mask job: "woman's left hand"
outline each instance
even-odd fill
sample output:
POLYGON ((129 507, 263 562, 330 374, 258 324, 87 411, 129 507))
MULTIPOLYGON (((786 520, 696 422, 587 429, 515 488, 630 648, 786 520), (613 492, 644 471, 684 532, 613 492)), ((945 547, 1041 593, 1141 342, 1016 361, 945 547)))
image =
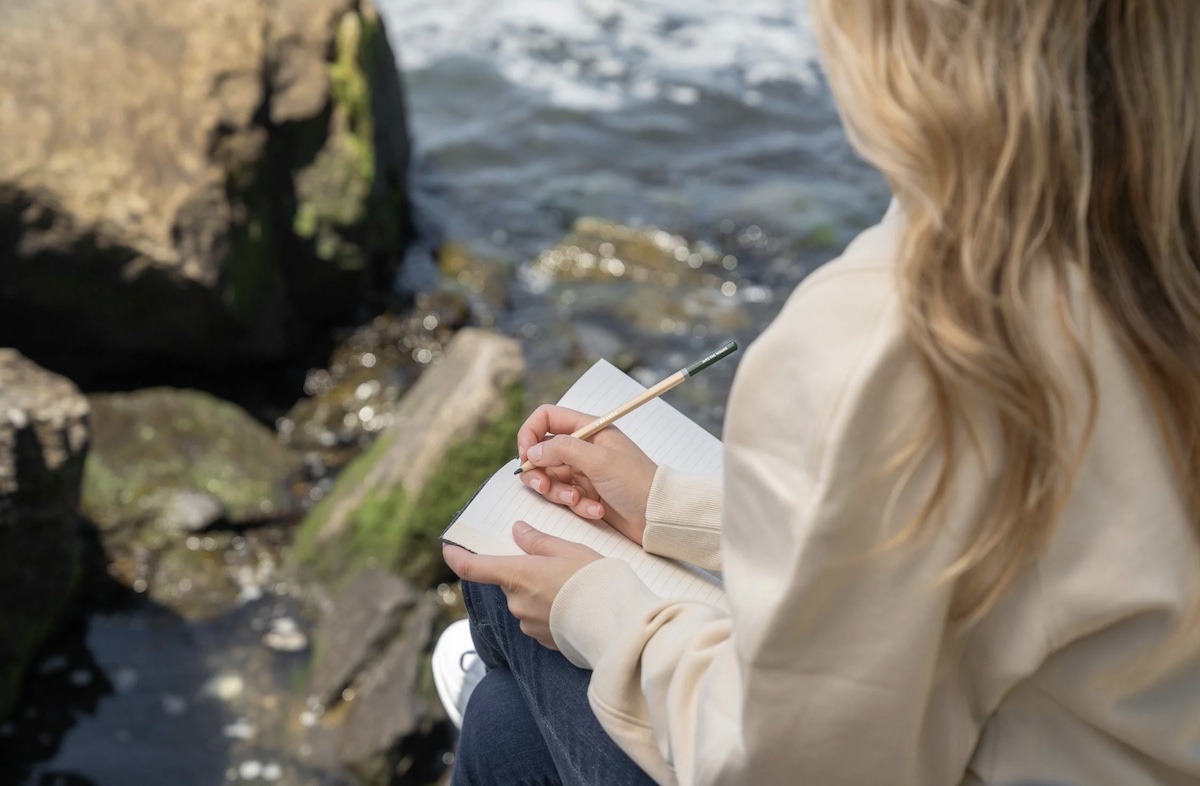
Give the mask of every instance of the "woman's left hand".
POLYGON ((463 580, 499 586, 505 593, 510 611, 519 620, 521 631, 551 649, 557 649, 552 637, 549 622, 552 605, 559 591, 569 578, 586 565, 601 558, 600 554, 585 546, 537 531, 524 522, 518 520, 513 527, 514 540, 527 554, 523 556, 493 556, 474 554, 460 547, 448 544, 443 546, 443 557, 449 567, 463 580))

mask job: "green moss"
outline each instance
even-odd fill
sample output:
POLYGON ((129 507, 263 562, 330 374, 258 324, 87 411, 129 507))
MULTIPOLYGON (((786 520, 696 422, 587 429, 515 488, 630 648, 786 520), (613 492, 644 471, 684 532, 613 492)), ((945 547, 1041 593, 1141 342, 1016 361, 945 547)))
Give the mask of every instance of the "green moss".
POLYGON ((372 91, 365 71, 374 56, 374 48, 380 31, 378 23, 368 23, 359 14, 351 12, 343 16, 336 31, 335 57, 329 68, 332 101, 335 107, 344 113, 359 167, 359 174, 369 180, 374 177, 374 126, 371 105, 372 91))
POLYGON ((329 65, 331 108, 327 141, 311 164, 296 175, 297 206, 292 227, 297 236, 313 241, 317 256, 345 270, 362 270, 366 265, 366 257, 353 231, 367 221, 376 169, 375 132, 372 105, 372 90, 368 74, 382 30, 378 22, 365 20, 357 12, 347 12, 338 23, 335 36, 334 59, 329 65))
POLYGON ((348 515, 347 529, 330 542, 318 542, 318 535, 328 522, 329 515, 347 489, 360 487, 373 467, 389 450, 385 436, 346 468, 328 498, 307 517, 296 539, 294 556, 298 564, 318 577, 338 585, 357 573, 371 559, 376 566, 395 572, 422 588, 453 577, 440 559, 439 537, 455 514, 463 507, 477 488, 513 455, 513 438, 524 416, 524 399, 520 385, 506 391, 501 412, 475 435, 451 445, 424 489, 414 497, 398 487, 371 489, 357 509, 348 515))

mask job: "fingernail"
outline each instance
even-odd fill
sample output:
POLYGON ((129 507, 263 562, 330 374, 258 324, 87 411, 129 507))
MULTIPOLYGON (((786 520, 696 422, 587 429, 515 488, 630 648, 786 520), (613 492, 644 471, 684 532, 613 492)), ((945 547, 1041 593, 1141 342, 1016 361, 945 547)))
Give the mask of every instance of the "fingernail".
POLYGON ((514 522, 513 529, 518 534, 524 534, 528 532, 531 528, 526 522, 518 520, 519 521, 514 522))
POLYGON ((542 481, 539 479, 533 479, 530 484, 535 491, 542 492, 542 481))
POLYGON ((601 507, 597 504, 590 504, 587 509, 589 514, 595 516, 600 515, 601 511, 601 507))
POLYGON ((562 491, 559 496, 562 502, 570 504, 574 501, 574 495, 572 491, 562 491))
POLYGON ((538 443, 530 447, 527 454, 529 460, 534 461, 540 460, 542 453, 542 443, 538 443))

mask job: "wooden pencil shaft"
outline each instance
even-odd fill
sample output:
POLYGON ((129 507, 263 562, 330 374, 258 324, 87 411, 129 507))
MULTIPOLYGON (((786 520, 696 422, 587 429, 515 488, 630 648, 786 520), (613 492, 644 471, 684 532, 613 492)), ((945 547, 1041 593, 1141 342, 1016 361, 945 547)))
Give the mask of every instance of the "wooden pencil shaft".
POLYGON ((626 415, 681 383, 687 379, 687 374, 682 370, 670 376, 621 405, 607 414, 595 420, 570 435, 575 438, 585 439, 600 431, 618 419, 626 415))

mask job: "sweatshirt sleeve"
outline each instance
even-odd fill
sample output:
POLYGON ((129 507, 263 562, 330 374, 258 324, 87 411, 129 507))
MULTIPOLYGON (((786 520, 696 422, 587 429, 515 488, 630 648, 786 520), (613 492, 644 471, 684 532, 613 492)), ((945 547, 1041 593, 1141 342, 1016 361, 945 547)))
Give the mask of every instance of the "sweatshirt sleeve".
POLYGON ((650 553, 687 562, 709 570, 720 571, 720 530, 723 492, 721 476, 684 474, 666 467, 659 467, 654 478, 647 504, 646 527, 643 537, 643 549, 650 553))
MULTIPOLYGON (((919 369, 906 350, 890 271, 851 268, 810 277, 744 358, 729 403, 725 435, 726 459, 722 554, 730 610, 657 598, 624 563, 609 558, 592 563, 566 582, 554 604, 550 619, 555 641, 573 664, 594 670, 588 697, 605 730, 660 783, 723 784, 810 782, 830 786, 886 783, 901 786, 951 786, 962 779, 980 724, 963 691, 934 691, 935 680, 952 686, 962 679, 946 628, 952 588, 942 577, 961 551, 960 526, 909 546, 887 548, 894 533, 916 513, 933 478, 928 466, 919 467, 905 493, 894 494, 898 478, 879 472, 877 458, 900 423, 910 422, 929 396, 919 369)), ((967 521, 978 512, 983 490, 965 483, 947 514, 967 521)))

